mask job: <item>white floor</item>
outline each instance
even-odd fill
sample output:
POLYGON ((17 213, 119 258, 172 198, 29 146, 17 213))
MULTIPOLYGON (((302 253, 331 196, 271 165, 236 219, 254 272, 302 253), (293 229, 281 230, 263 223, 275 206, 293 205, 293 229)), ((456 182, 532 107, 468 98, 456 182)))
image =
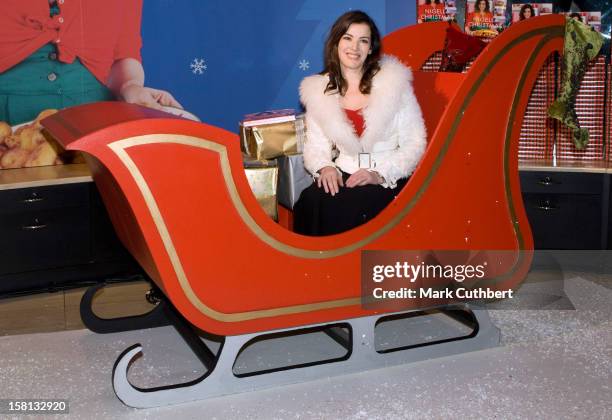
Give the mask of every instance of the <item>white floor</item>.
POLYGON ((145 356, 134 364, 130 372, 132 382, 143 387, 186 381, 200 376, 202 369, 171 327, 105 335, 97 335, 86 330, 4 337, 0 338, 0 398, 60 398, 70 400, 70 418, 259 419, 376 419, 479 418, 612 419, 612 287, 602 276, 573 275, 561 283, 567 297, 564 304, 576 310, 492 310, 490 315, 502 331, 502 346, 493 349, 261 391, 239 394, 176 406, 139 410, 124 406, 114 395, 110 379, 114 361, 124 349, 135 343, 143 343, 145 356))

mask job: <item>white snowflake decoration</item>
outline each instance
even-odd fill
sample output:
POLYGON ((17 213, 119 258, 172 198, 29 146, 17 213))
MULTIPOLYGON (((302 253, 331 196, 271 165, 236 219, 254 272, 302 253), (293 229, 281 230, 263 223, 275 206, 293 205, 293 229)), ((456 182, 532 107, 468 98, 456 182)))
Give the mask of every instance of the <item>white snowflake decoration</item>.
POLYGON ((308 70, 310 66, 310 64, 308 60, 302 59, 299 63, 298 65, 301 70, 304 71, 308 70))
POLYGON ((203 73, 207 68, 207 64, 206 64, 204 59, 198 58, 193 58, 195 59, 191 62, 190 67, 192 70, 193 74, 200 75, 204 74, 203 73))

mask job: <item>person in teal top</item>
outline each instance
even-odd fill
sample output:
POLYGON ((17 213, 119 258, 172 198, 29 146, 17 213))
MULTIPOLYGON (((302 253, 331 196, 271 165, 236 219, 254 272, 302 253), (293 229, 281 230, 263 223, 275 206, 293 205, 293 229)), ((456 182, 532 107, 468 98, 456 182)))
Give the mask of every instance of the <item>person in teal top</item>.
POLYGON ((167 92, 144 86, 144 72, 140 59, 140 23, 142 0, 108 0, 101 2, 94 0, 6 0, 0 20, 0 121, 5 121, 12 125, 33 120, 43 109, 61 109, 85 103, 118 99, 155 108, 167 105, 182 108, 180 104, 167 92))
POLYGON ((108 87, 99 82, 83 64, 78 60, 70 64, 58 62, 55 58, 57 54, 53 45, 47 44, 31 55, 24 61, 0 75, 0 121, 5 121, 12 125, 33 120, 43 109, 60 109, 91 102, 115 100, 115 96, 108 87))

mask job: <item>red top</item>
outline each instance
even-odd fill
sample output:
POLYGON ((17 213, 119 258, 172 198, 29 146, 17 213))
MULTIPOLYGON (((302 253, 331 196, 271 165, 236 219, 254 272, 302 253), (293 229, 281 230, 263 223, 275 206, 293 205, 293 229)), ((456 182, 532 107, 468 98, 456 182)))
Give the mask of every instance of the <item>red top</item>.
POLYGON ((0 74, 25 59, 35 51, 50 42, 55 43, 58 49, 58 59, 65 63, 72 63, 77 56, 100 82, 106 83, 112 65, 115 60, 131 57, 140 60, 140 50, 141 46, 140 27, 142 0, 56 0, 61 13, 51 18, 48 0, 2 0, 0 17, 0 74))
POLYGON ((468 21, 468 26, 473 26, 492 27, 494 22, 493 18, 493 14, 490 12, 486 12, 480 13, 478 12, 468 13, 467 23, 468 21))
POLYGON ((356 133, 360 138, 365 128, 364 120, 361 109, 355 110, 344 109, 347 116, 352 123, 354 127, 356 133))

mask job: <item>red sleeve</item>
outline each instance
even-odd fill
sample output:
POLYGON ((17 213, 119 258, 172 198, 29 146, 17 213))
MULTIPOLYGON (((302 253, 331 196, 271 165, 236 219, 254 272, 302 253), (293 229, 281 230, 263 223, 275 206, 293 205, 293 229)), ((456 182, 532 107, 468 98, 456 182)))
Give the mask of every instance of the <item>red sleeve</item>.
POLYGON ((120 34, 117 41, 114 52, 114 60, 125 58, 134 58, 141 62, 141 56, 140 51, 142 46, 141 29, 142 0, 130 0, 121 3, 124 8, 123 13, 123 20, 120 34))

